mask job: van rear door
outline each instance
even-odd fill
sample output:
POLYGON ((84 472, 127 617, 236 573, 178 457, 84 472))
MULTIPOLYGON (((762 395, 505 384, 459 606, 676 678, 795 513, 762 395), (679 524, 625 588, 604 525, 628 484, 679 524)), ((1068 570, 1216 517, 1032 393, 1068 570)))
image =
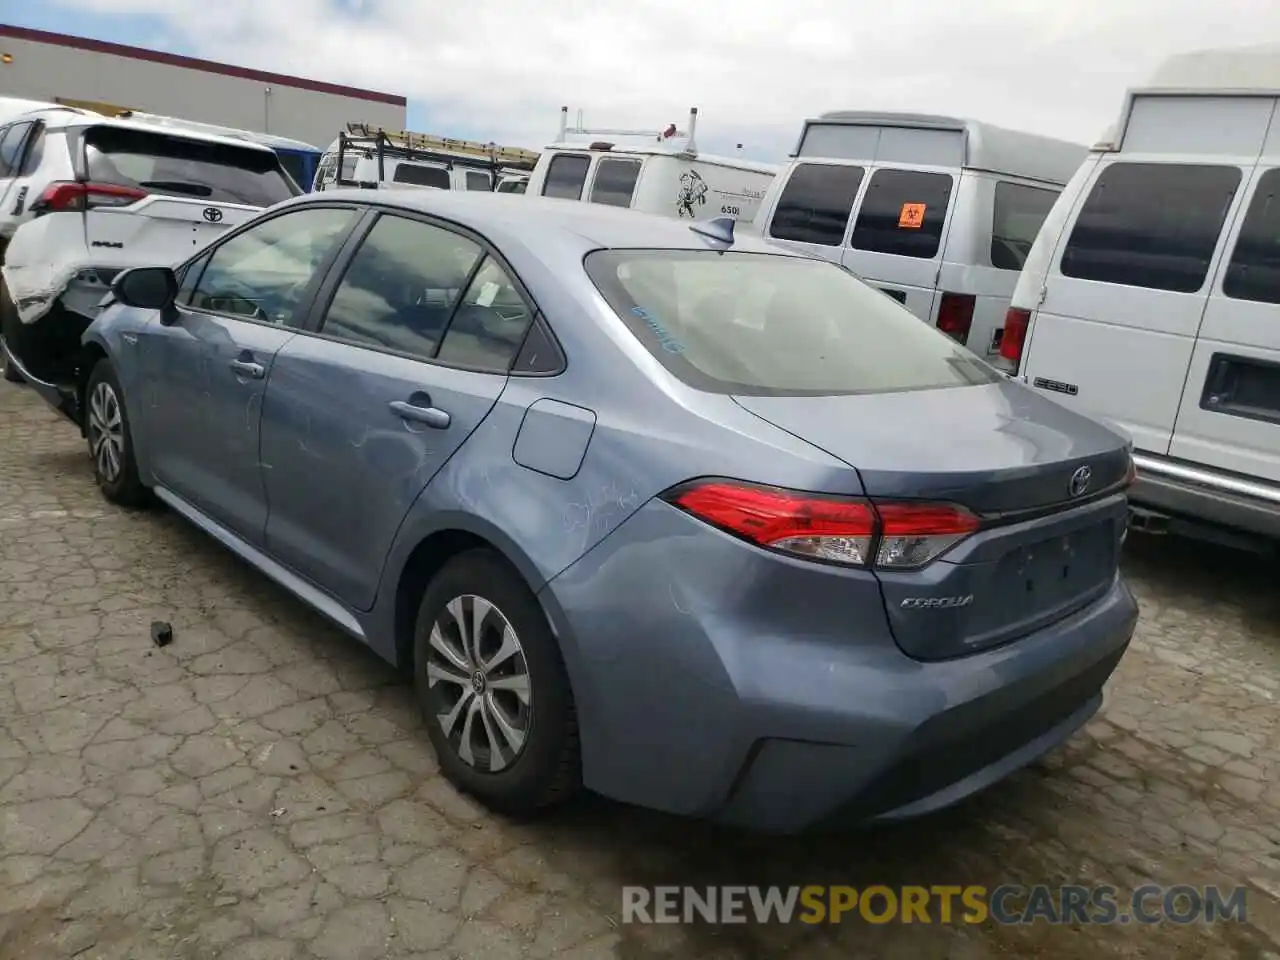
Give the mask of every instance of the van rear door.
POLYGON ((1279 104, 1262 160, 1241 195, 1241 214, 1227 235, 1226 252, 1214 281, 1192 354, 1169 455, 1224 470, 1280 483, 1280 124, 1279 104))
POLYGON ((1234 219, 1270 122, 1270 109, 1258 111, 1254 102, 1239 98, 1159 97, 1135 102, 1119 150, 1102 156, 1058 245, 1025 354, 1024 379, 1060 401, 1111 422, 1130 435, 1139 450, 1168 455, 1198 330, 1205 313, 1209 287, 1225 249, 1224 230, 1234 219))

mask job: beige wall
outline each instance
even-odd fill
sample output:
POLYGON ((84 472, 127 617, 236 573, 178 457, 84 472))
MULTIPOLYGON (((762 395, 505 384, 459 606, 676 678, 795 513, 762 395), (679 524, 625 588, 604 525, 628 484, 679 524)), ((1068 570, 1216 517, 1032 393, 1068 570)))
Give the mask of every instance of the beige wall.
POLYGON ((193 69, 31 41, 0 37, 0 52, 12 58, 11 63, 0 62, 0 95, 48 100, 65 99, 94 102, 299 139, 324 149, 350 120, 397 130, 406 128, 406 108, 402 106, 199 71, 193 69))

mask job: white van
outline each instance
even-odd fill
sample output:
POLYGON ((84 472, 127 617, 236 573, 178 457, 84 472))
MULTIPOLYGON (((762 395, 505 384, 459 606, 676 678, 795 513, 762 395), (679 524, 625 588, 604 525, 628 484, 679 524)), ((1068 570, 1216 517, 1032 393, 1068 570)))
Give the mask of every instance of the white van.
POLYGON ((767 240, 841 263, 983 358, 994 356, 1006 310, 1024 260, 1058 194, 1086 156, 1085 146, 968 120, 919 114, 840 111, 805 120, 791 163, 775 181, 762 205, 756 227, 767 240))
POLYGON ((408 131, 388 132, 351 122, 324 153, 317 168, 312 190, 318 191, 335 186, 359 186, 384 189, 419 187, 493 192, 502 177, 532 170, 538 160, 539 153, 516 147, 441 137, 408 131))
POLYGON ((1065 404, 1110 422, 1133 437, 1139 478, 1130 495, 1141 527, 1218 535, 1227 530, 1280 538, 1280 57, 1223 50, 1173 58, 1157 73, 1153 85, 1127 93, 1119 125, 1092 152, 1044 224, 1013 296, 1001 351, 1010 373, 1065 404))
POLYGON ((779 170, 777 166, 743 159, 700 154, 695 141, 697 108, 691 109, 688 131, 679 131, 673 123, 661 132, 620 129, 590 129, 568 125, 568 107, 562 107, 559 134, 555 143, 544 150, 529 179, 526 194, 626 207, 675 218, 698 220, 727 217, 751 224, 769 187, 779 170), (574 141, 574 137, 594 138, 588 142, 574 141))

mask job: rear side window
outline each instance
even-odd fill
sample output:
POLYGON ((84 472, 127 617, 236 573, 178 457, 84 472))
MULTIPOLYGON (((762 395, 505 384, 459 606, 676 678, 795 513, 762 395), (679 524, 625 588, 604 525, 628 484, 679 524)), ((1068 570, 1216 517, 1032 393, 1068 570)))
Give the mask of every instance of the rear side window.
POLYGON ((579 200, 581 197, 590 161, 588 156, 569 154, 559 154, 550 161, 541 195, 548 197, 579 200))
POLYGON ((449 172, 442 168, 406 163, 401 163, 396 166, 391 182, 450 190, 450 181, 449 172))
POLYGON ((640 160, 624 159, 601 159, 597 165, 590 197, 591 202, 622 207, 630 206, 641 167, 640 160))
POLYGON ((992 266, 999 269, 1020 271, 1045 220, 1059 196, 1059 191, 1008 182, 996 182, 994 190, 994 205, 990 257, 992 266))
POLYGON ((16 123, 4 130, 0 136, 0 176, 12 176, 16 174, 18 165, 21 159, 21 152, 27 135, 31 127, 31 123, 16 123))
POLYGON ((840 266, 823 260, 775 255, 700 250, 596 251, 585 259, 586 270, 607 301, 641 344, 671 372, 696 388, 715 392, 758 395, 828 395, 907 391, 997 382, 1000 375, 958 344, 840 266))
POLYGON ((85 152, 88 174, 91 180, 135 187, 154 193, 219 202, 265 207, 299 194, 302 190, 287 179, 273 151, 196 140, 124 128, 94 127, 85 133, 85 152))
POLYGON ((770 236, 783 240, 832 246, 840 246, 865 170, 856 166, 811 164, 798 164, 793 170, 781 194, 769 228, 770 236))
POLYGON ((1280 305, 1280 169, 1273 169, 1264 173, 1259 179, 1223 280, 1223 290, 1226 296, 1236 299, 1280 305))
POLYGON ((1202 287, 1229 207, 1241 180, 1241 169, 1229 166, 1119 162, 1104 168, 1082 207, 1061 259, 1061 272, 1066 277, 1191 294, 1202 287))
POLYGON ((932 260, 937 254, 941 243, 953 182, 950 174, 894 169, 880 169, 873 173, 862 203, 849 245, 864 251, 932 260))

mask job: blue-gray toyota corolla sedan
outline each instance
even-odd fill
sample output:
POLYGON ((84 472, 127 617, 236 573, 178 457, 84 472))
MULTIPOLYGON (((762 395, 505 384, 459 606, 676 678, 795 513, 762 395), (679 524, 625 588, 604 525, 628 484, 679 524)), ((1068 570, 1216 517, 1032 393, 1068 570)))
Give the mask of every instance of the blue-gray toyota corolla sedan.
POLYGON ((635 804, 769 830, 913 816, 948 805, 993 783, 1068 738, 1094 711, 1135 627, 1136 605, 1118 573, 1132 458, 1123 438, 1011 382, 839 266, 776 249, 714 221, 697 225, 584 203, 474 193, 353 190, 310 195, 275 206, 179 265, 122 272, 96 319, 63 312, 24 324, 7 310, 4 341, 32 385, 84 430, 102 493, 119 504, 162 501, 389 660, 409 667, 441 768, 456 785, 498 810, 522 812, 555 804, 582 786, 635 804))

